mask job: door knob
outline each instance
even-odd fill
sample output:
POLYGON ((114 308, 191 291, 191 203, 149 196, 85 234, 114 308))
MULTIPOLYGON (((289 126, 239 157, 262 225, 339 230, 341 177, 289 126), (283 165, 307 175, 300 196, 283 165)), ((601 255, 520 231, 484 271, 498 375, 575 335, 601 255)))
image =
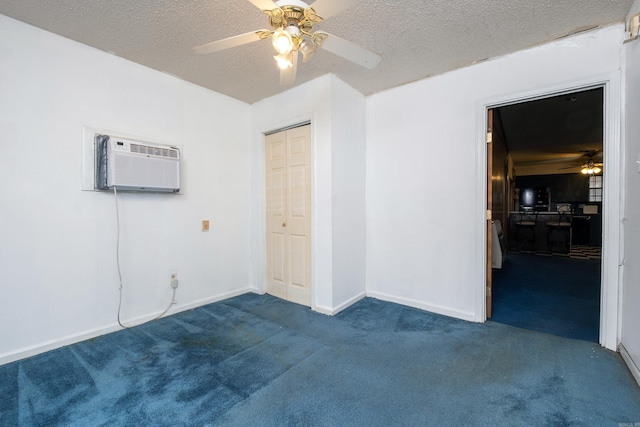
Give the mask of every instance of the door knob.
POLYGON ((283 222, 282 225, 282 227, 286 227, 286 223, 283 222))

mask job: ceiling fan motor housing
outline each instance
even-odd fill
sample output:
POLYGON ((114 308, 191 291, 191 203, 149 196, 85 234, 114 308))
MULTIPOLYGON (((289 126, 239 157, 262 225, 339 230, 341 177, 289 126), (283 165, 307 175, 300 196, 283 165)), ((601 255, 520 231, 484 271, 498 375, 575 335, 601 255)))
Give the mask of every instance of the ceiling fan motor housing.
POLYGON ((289 4, 280 6, 276 9, 265 11, 269 16, 269 20, 271 27, 275 30, 283 29, 290 33, 293 39, 295 45, 295 49, 299 48, 305 35, 311 38, 312 42, 315 42, 312 31, 315 24, 322 21, 321 17, 317 16, 315 12, 312 8, 300 5, 292 5, 289 4))

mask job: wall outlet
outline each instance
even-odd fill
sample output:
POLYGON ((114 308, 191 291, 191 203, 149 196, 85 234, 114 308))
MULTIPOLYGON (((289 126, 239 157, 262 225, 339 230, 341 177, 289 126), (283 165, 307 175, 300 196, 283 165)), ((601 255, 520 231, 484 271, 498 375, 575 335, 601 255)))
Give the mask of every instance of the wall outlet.
POLYGON ((209 231, 210 221, 208 220, 203 220, 202 223, 202 231, 205 232, 209 231))
POLYGON ((172 273, 171 276, 170 283, 172 288, 175 289, 178 287, 179 282, 177 277, 177 273, 172 273))

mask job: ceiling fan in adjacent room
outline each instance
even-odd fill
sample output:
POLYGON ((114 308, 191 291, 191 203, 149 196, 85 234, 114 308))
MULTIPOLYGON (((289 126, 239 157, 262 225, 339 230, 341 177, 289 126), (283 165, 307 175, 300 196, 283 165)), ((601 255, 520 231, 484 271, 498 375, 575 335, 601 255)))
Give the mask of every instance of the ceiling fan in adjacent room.
POLYGON ((583 165, 581 169, 581 174, 594 175, 599 174, 602 170, 603 163, 594 163, 592 159, 590 159, 587 164, 583 165))
POLYGON ((580 171, 580 173, 587 175, 596 175, 602 172, 603 163, 598 162, 594 162, 593 158, 598 152, 598 150, 588 150, 580 157, 587 157, 587 162, 580 165, 561 168, 559 169, 576 169, 580 171))
POLYGON ((280 70, 280 84, 285 85, 292 84, 295 80, 299 54, 303 55, 303 63, 309 60, 317 48, 322 48, 368 69, 374 68, 381 61, 381 56, 351 42, 322 31, 314 31, 314 26, 326 19, 337 14, 343 10, 360 2, 362 0, 317 0, 309 5, 300 0, 281 0, 274 3, 272 0, 248 0, 268 15, 271 29, 262 29, 197 46, 193 48, 197 53, 207 54, 265 39, 271 38, 272 44, 277 54, 274 58, 280 70))

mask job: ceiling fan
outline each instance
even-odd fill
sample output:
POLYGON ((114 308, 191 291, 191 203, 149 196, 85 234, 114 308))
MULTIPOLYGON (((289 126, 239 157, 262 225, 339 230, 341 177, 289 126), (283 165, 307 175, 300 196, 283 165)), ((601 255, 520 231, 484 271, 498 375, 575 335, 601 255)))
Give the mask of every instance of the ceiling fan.
POLYGON ((273 46, 277 53, 274 57, 280 70, 280 85, 291 85, 295 80, 299 54, 303 55, 303 63, 309 60, 317 48, 322 48, 368 69, 374 68, 381 61, 381 56, 351 42, 322 31, 314 31, 314 26, 326 19, 337 14, 343 10, 360 2, 362 0, 317 0, 310 5, 300 0, 281 0, 274 3, 272 0, 248 0, 255 6, 268 15, 271 29, 262 29, 216 41, 197 46, 193 48, 197 53, 206 54, 215 52, 253 42, 270 38, 273 46))
POLYGON ((568 167, 560 168, 560 170, 565 169, 580 169, 581 174, 590 175, 594 175, 598 174, 602 171, 603 163, 598 163, 593 161, 593 157, 598 153, 598 150, 587 150, 582 157, 587 157, 588 161, 580 166, 572 166, 568 167))
POLYGON ((581 171, 582 174, 590 175, 594 175, 599 174, 602 170, 603 163, 594 163, 592 159, 588 159, 590 160, 586 164, 582 166, 581 171))

